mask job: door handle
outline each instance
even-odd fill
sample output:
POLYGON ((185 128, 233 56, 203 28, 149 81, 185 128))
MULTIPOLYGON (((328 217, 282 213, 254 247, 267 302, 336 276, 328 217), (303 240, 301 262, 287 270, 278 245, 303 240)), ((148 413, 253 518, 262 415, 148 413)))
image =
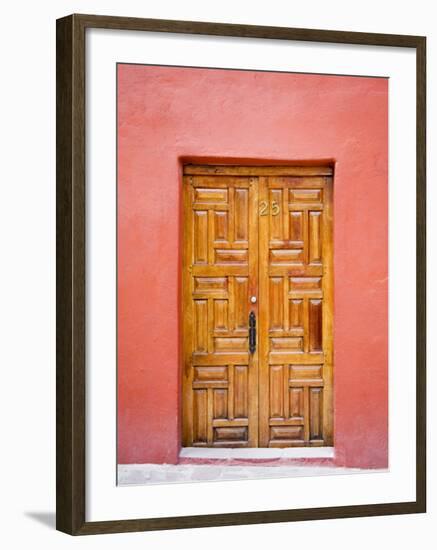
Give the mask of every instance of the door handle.
POLYGON ((249 315, 249 351, 251 354, 255 353, 256 349, 256 318, 255 314, 252 310, 249 315))

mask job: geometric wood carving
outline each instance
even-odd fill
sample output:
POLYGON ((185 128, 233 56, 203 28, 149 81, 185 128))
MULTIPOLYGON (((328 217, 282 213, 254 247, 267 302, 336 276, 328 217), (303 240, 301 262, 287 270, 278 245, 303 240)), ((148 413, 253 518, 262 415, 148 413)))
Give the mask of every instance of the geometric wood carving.
POLYGON ((328 167, 290 167, 288 176, 283 167, 264 169, 245 167, 219 167, 217 176, 211 166, 187 166, 183 180, 183 296, 182 313, 183 335, 183 446, 258 447, 314 446, 332 444, 332 309, 332 170, 328 167), (249 353, 249 314, 255 312, 257 327, 256 352, 249 353), (252 295, 257 298, 256 304, 251 302, 252 295))

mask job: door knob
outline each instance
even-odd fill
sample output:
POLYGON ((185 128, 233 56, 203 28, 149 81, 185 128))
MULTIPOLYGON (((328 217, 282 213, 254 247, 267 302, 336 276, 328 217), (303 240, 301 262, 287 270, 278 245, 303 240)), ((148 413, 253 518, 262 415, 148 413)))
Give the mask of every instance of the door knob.
POLYGON ((257 300, 256 296, 251 296, 250 301, 253 305, 254 304, 258 301, 257 300))

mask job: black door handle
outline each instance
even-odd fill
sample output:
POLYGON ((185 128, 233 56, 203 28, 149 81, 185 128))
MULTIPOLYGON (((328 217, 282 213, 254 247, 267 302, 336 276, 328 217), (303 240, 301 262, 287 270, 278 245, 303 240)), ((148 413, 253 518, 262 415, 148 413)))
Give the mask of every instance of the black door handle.
POLYGON ((249 350, 252 355, 256 350, 256 318, 255 314, 252 310, 249 315, 249 350))

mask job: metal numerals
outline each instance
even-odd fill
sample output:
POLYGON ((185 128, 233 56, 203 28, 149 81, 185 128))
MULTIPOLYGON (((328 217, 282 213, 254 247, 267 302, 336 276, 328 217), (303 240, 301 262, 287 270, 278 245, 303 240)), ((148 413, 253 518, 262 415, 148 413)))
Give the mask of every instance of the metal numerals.
MULTIPOLYGON (((264 216, 268 215, 269 211, 269 205, 267 201, 261 201, 259 205, 259 212, 260 216, 264 216)), ((277 216, 280 212, 280 208, 279 204, 275 201, 271 201, 271 206, 270 204, 271 212, 272 216, 277 216)))

